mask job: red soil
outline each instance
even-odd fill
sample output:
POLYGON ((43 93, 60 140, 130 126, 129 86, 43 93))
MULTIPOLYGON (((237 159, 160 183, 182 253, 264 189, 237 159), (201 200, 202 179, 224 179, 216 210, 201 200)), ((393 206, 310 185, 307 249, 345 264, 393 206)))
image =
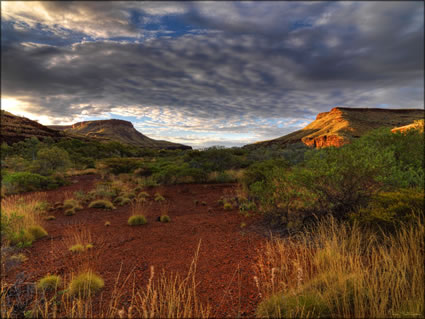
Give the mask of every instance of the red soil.
MULTIPOLYGON (((105 281, 103 292, 103 300, 108 300, 121 267, 121 281, 131 273, 136 282, 135 288, 145 287, 150 274, 150 267, 154 266, 156 276, 164 270, 186 276, 199 242, 201 242, 197 265, 196 278, 199 283, 197 294, 204 303, 208 302, 212 307, 214 317, 253 316, 259 299, 256 286, 253 280, 253 265, 256 260, 256 250, 264 240, 262 236, 250 230, 254 219, 245 219, 237 210, 225 211, 217 202, 224 192, 229 192, 235 186, 230 184, 193 184, 162 187, 147 191, 152 195, 158 190, 170 204, 169 215, 173 221, 167 224, 157 222, 156 218, 160 215, 159 204, 153 202, 146 213, 148 225, 133 227, 126 224, 131 211, 129 206, 120 207, 115 210, 90 209, 85 208, 72 217, 64 216, 63 211, 54 211, 57 220, 45 221, 45 227, 49 234, 48 238, 38 240, 24 252, 29 257, 27 261, 9 271, 5 280, 12 283, 18 274, 24 272, 27 281, 35 281, 49 273, 65 276, 77 272, 82 263, 81 259, 75 258, 67 249, 69 229, 81 227, 90 231, 94 244, 90 260, 86 260, 105 281), (195 200, 207 202, 206 206, 193 204, 195 200), (240 227, 242 221, 248 225, 243 230, 240 227), (105 221, 111 221, 109 228, 104 225, 105 221)), ((52 203, 63 201, 66 195, 78 190, 88 191, 93 188, 98 177, 92 175, 75 177, 74 184, 47 192, 47 198, 52 203)), ((126 300, 130 301, 132 283, 126 285, 122 306, 126 309, 126 300)))

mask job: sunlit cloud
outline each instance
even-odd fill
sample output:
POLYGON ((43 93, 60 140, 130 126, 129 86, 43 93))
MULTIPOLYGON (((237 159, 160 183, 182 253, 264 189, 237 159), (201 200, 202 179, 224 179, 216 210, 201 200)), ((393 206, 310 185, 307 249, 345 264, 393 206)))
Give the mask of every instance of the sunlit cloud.
POLYGON ((2 93, 6 100, 1 107, 47 124, 66 124, 89 119, 121 118, 132 121, 137 129, 150 137, 188 143, 193 146, 217 144, 234 145, 279 137, 302 127, 314 119, 317 113, 327 111, 336 106, 357 107, 424 108, 424 52, 423 3, 417 2, 139 2, 122 2, 2 2, 2 93))

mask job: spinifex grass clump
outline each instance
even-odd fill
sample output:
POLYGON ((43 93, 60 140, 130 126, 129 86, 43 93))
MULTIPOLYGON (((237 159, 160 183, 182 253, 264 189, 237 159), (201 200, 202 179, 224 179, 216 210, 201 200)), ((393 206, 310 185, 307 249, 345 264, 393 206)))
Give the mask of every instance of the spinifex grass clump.
POLYGON ((160 218, 160 222, 165 223, 167 223, 171 221, 171 218, 167 215, 161 215, 160 218))
POLYGON ((231 203, 227 202, 223 205, 224 210, 231 210, 233 209, 233 205, 231 203))
POLYGON ((61 276, 53 275, 47 275, 38 281, 37 286, 37 288, 45 290, 55 290, 61 286, 62 281, 60 277, 61 276))
POLYGON ((133 215, 128 219, 128 223, 130 226, 134 226, 147 224, 147 220, 145 216, 141 215, 133 215))
POLYGON ((64 201, 63 205, 63 209, 67 210, 68 209, 81 210, 82 208, 82 207, 78 201, 74 199, 68 199, 64 201))
POLYGON ((108 200, 94 200, 96 201, 92 201, 89 205, 89 208, 96 208, 111 209, 115 209, 115 206, 108 200))
POLYGON ((165 198, 159 193, 155 193, 154 199, 156 202, 160 202, 165 201, 165 198))
POLYGON ((131 203, 131 199, 127 197, 120 196, 118 197, 114 200, 114 203, 120 206, 123 206, 131 203))
POLYGON ((68 289, 70 294, 76 296, 83 298, 86 298, 94 295, 101 290, 104 286, 104 282, 102 278, 95 274, 91 270, 86 272, 80 273, 77 277, 73 278, 69 285, 68 289))
POLYGON ((81 244, 74 244, 76 245, 72 245, 69 249, 69 251, 70 251, 74 253, 80 253, 85 251, 85 246, 81 244))
POLYGON ((70 209, 66 209, 64 212, 64 215, 67 216, 71 216, 75 215, 76 211, 74 208, 68 208, 70 209))
POLYGON ((42 227, 38 225, 33 225, 35 226, 31 226, 27 229, 29 233, 33 236, 35 240, 42 238, 48 235, 47 231, 42 227))

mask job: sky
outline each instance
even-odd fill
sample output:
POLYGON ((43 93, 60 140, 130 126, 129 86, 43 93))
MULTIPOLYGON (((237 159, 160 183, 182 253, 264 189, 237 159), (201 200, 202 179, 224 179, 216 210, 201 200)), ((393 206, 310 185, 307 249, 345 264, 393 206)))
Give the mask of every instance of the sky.
POLYGON ((215 145, 236 146, 279 137, 301 128, 311 122, 319 112, 325 112, 334 107, 424 108, 424 3, 404 1, 386 2, 281 2, 277 1, 209 2, 140 2, 136 1, 88 2, 57 1, 41 2, 1 1, 1 108, 15 114, 28 117, 45 125, 74 123, 79 121, 115 118, 131 121, 138 130, 149 137, 181 143, 197 148, 215 145))

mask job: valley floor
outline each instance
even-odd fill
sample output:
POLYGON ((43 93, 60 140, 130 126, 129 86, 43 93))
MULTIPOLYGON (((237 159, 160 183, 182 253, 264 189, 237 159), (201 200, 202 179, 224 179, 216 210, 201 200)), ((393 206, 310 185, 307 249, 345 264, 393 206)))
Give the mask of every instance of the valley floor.
MULTIPOLYGON (((79 211, 73 216, 65 216, 62 210, 53 211, 49 214, 57 216, 55 220, 45 221, 45 228, 50 236, 33 243, 32 247, 22 249, 28 259, 19 265, 7 270, 5 281, 12 284, 19 279, 24 282, 35 282, 49 273, 64 276, 77 272, 81 267, 89 265, 105 280, 105 287, 96 298, 106 300, 111 296, 119 272, 122 283, 129 275, 129 281, 124 288, 119 307, 128 308, 132 294, 133 283, 138 288, 147 285, 153 265, 156 277, 164 270, 186 276, 200 241, 200 247, 196 270, 197 294, 203 303, 210 303, 213 317, 253 316, 259 300, 258 291, 253 278, 253 266, 256 261, 256 251, 267 238, 253 231, 253 219, 246 220, 236 209, 225 211, 218 201, 222 195, 231 191, 235 186, 231 184, 188 184, 158 187, 148 190, 151 196, 158 191, 163 195, 170 205, 168 214, 171 218, 171 223, 161 223, 156 220, 160 213, 160 205, 152 201, 145 214, 149 224, 136 227, 128 226, 127 221, 131 213, 129 205, 112 210, 85 208, 79 211), (83 229, 90 234, 94 247, 86 259, 76 255, 68 250, 68 244, 77 231, 83 229), (246 222, 247 226, 241 229, 241 222, 246 222), (110 226, 105 226, 106 221, 110 221, 110 226), (195 199, 200 202, 195 206, 195 199)), ((90 191, 99 179, 96 175, 74 177, 73 184, 62 188, 46 192, 47 200, 51 203, 62 202, 75 191, 90 191)))

